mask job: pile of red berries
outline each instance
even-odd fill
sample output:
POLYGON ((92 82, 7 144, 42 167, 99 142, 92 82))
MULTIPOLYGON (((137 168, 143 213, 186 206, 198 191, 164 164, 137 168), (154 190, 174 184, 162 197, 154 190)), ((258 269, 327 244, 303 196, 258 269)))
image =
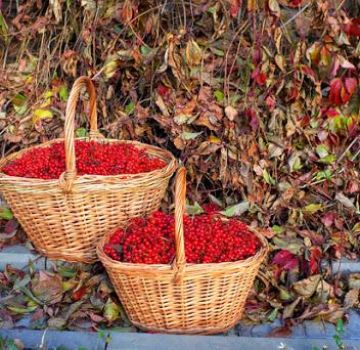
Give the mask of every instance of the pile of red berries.
MULTIPOLYGON (((167 164, 159 158, 149 156, 144 149, 141 149, 131 144, 117 143, 98 143, 94 141, 89 142, 77 140, 75 143, 76 165, 78 175, 84 175, 88 174, 97 175, 106 175, 135 174, 147 172, 162 168, 167 164)), ((2 170, 6 175, 31 178, 50 179, 57 179, 65 170, 65 151, 63 142, 58 142, 46 147, 33 149, 26 152, 19 158, 7 164, 2 170)))
MULTIPOLYGON (((260 248, 261 244, 257 236, 249 230, 246 224, 234 219, 224 221, 217 215, 207 213, 201 215, 184 217, 184 233, 186 262, 191 263, 208 263, 231 262, 245 259, 254 255, 260 248)), ((111 258, 115 260, 130 263, 159 264, 170 264, 175 256, 175 222, 173 216, 158 211, 146 218, 133 218, 126 229, 119 229, 110 237, 109 241, 104 247, 104 252, 111 258)))

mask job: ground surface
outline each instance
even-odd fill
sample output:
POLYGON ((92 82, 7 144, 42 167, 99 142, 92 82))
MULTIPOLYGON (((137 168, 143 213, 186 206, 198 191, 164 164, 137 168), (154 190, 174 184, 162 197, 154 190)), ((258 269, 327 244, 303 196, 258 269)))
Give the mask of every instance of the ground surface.
MULTIPOLYGON (((49 348, 64 346, 70 350, 76 350, 82 346, 88 350, 97 350, 104 349, 107 338, 108 344, 107 350, 123 349, 154 350, 180 349, 195 350, 218 350, 253 349, 261 350, 282 349, 297 350, 319 348, 326 346, 330 349, 338 349, 333 337, 336 333, 336 327, 330 323, 317 321, 306 321, 292 328, 288 331, 279 331, 281 324, 280 320, 251 326, 241 323, 226 334, 215 336, 172 336, 157 334, 147 334, 136 332, 128 332, 127 328, 113 330, 111 327, 100 333, 79 331, 71 332, 67 331, 61 332, 54 330, 35 330, 29 329, 30 316, 24 316, 15 325, 15 329, 0 329, 0 336, 21 339, 27 347, 35 347, 44 343, 49 348)), ((5 269, 7 264, 20 269, 26 267, 30 259, 34 261, 35 269, 47 269, 57 262, 47 261, 43 258, 32 253, 22 245, 16 245, 3 249, 0 254, 0 271, 5 269)), ((349 311, 349 320, 344 327, 344 333, 341 337, 347 349, 360 349, 360 314, 354 309, 349 311)), ((345 273, 360 271, 360 263, 343 260, 333 263, 333 269, 345 273)))

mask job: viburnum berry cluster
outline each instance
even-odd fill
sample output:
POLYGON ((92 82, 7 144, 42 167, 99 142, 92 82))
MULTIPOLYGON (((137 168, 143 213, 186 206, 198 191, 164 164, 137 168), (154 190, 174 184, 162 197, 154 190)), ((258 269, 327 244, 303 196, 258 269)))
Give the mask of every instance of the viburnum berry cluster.
MULTIPOLYGON (((248 229, 247 225, 238 220, 232 219, 224 221, 217 215, 209 213, 193 216, 184 216, 184 234, 186 262, 191 263, 208 263, 231 262, 245 259, 256 254, 261 245, 257 236, 248 229)), ((111 258, 115 260, 130 263, 159 264, 170 264, 175 256, 175 221, 173 216, 157 211, 152 214, 147 218, 133 218, 126 229, 117 229, 104 247, 104 252, 111 258)))
MULTIPOLYGON (((144 149, 141 149, 131 144, 119 143, 100 143, 93 141, 88 141, 75 140, 76 167, 78 175, 106 175, 135 174, 153 171, 164 167, 167 164, 161 159, 149 156, 144 149)), ((47 147, 33 149, 26 152, 19 158, 7 164, 2 170, 6 175, 30 178, 51 179, 57 179, 65 170, 65 150, 63 142, 56 142, 47 147)))

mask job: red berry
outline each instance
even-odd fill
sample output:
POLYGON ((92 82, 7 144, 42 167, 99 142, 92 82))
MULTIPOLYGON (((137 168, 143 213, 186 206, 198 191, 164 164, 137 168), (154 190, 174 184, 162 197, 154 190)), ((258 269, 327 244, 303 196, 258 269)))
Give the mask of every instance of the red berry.
MULTIPOLYGON (((214 214, 208 213, 192 217, 184 216, 184 230, 186 259, 188 263, 211 263, 236 261, 245 259, 256 254, 260 247, 260 242, 256 235, 250 231, 246 225, 240 221, 232 219, 228 221, 224 221, 214 214)), ((110 238, 109 243, 104 246, 105 253, 114 260, 132 263, 157 264, 169 264, 174 259, 175 253, 174 228, 175 224, 173 216, 158 211, 146 218, 133 218, 126 229, 118 229, 110 238)))
MULTIPOLYGON (((75 144, 76 161, 77 175, 84 175, 88 174, 97 175, 106 175, 135 174, 147 172, 162 168, 166 165, 164 161, 158 158, 150 157, 143 148, 141 149, 131 144, 113 143, 98 143, 94 141, 89 142, 77 140, 75 144)), ((26 152, 19 158, 7 164, 2 170, 6 175, 31 178, 50 179, 57 179, 65 170, 65 151, 63 142, 58 142, 46 147, 33 149, 26 152)))

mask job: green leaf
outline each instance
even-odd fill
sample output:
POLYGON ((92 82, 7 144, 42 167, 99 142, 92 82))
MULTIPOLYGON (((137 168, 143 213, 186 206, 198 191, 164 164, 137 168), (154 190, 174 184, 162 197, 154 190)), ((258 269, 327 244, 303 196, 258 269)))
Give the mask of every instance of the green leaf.
POLYGON ((274 245, 277 249, 285 249, 296 255, 300 254, 304 248, 304 243, 303 239, 297 238, 296 237, 290 238, 285 236, 281 238, 277 235, 272 238, 272 241, 274 245))
POLYGON ((68 100, 69 92, 67 86, 63 85, 61 85, 59 89, 59 96, 62 101, 66 101, 68 100))
POLYGON ((17 314, 25 314, 30 313, 34 311, 38 308, 38 305, 25 306, 19 305, 10 305, 6 307, 11 311, 17 314))
POLYGON ((288 161, 288 166, 289 164, 290 170, 291 172, 300 170, 302 167, 301 159, 298 153, 293 153, 295 154, 292 154, 288 161))
POLYGON ((104 317, 110 322, 112 322, 119 318, 120 312, 120 306, 111 300, 111 298, 109 298, 106 303, 105 305, 104 312, 104 317))
POLYGON ((183 132, 181 135, 181 137, 185 140, 190 140, 194 139, 199 136, 204 132, 202 131, 200 132, 183 132))
POLYGON ((218 103, 219 103, 223 102, 224 98, 224 93, 222 91, 218 90, 217 89, 214 93, 214 97, 215 97, 218 103))
POLYGON ((213 47, 211 47, 210 50, 216 55, 220 57, 223 57, 225 55, 223 50, 218 49, 213 47))
POLYGON ((194 116, 190 114, 179 114, 174 117, 174 122, 179 125, 187 124, 191 124, 197 117, 197 116, 198 115, 194 116))
POLYGON ((198 202, 196 202, 192 205, 186 204, 186 210, 189 215, 198 215, 203 213, 204 211, 198 202))
MULTIPOLYGON (((12 339, 7 339, 5 345, 7 346, 3 349, 8 350, 20 350, 16 345, 14 340, 12 339)), ((1 342, 0 344, 1 346, 1 342)))
POLYGON ((326 156, 321 159, 320 161, 325 164, 334 164, 336 160, 336 156, 334 154, 330 154, 326 156))
POLYGON ((228 207, 223 211, 221 211, 221 214, 227 217, 231 217, 243 215, 242 214, 249 210, 249 202, 245 201, 239 203, 228 207))
POLYGON ((0 207, 0 219, 9 220, 13 219, 13 215, 11 211, 11 210, 6 207, 0 207))
POLYGON ((266 183, 268 183, 270 185, 275 185, 276 183, 275 181, 271 176, 265 168, 263 171, 263 177, 266 183))
POLYGON ((318 145, 316 148, 316 152, 320 158, 323 158, 329 155, 329 152, 327 146, 323 145, 318 145))
POLYGON ((340 334, 344 332, 343 320, 341 319, 340 319, 337 321, 336 330, 339 334, 340 332, 340 334))
POLYGON ((21 93, 19 93, 13 97, 12 100, 13 107, 15 111, 18 115, 23 115, 27 110, 28 109, 27 104, 27 100, 26 96, 21 93))
MULTIPOLYGON (((290 293, 290 291, 286 288, 279 287, 279 293, 280 291, 279 295, 281 300, 284 301, 288 301, 292 299, 293 297, 292 293, 290 293)), ((284 313, 286 309, 287 308, 285 308, 284 313)))
POLYGON ((317 211, 321 211, 323 209, 323 205, 320 203, 317 204, 313 203, 314 204, 310 204, 303 208, 303 212, 307 213, 308 214, 313 214, 317 212, 317 211))
POLYGON ((135 106, 134 102, 131 102, 127 104, 125 108, 125 113, 128 115, 134 114, 133 113, 135 110, 135 106))
POLYGON ((16 280, 13 286, 13 290, 20 290, 20 289, 25 287, 29 284, 31 280, 30 275, 25 275, 24 278, 20 279, 21 278, 16 279, 16 280))
POLYGON ((88 137, 89 134, 88 133, 87 129, 83 128, 79 128, 77 129, 76 129, 75 133, 76 137, 88 137))
POLYGON ((329 169, 322 171, 318 171, 315 175, 315 179, 319 181, 320 180, 325 180, 323 179, 331 180, 333 173, 331 169, 329 169))
POLYGON ((76 269, 72 268, 73 267, 59 266, 57 270, 62 277, 65 277, 70 278, 75 277, 75 276, 77 273, 76 269))
POLYGON ((272 227, 272 231, 277 234, 282 234, 280 233, 284 232, 284 228, 280 226, 276 225, 273 225, 272 227))
POLYGON ((215 14, 217 11, 215 6, 212 6, 208 8, 207 12, 212 13, 210 14, 215 14))
POLYGON ((99 330, 98 333, 98 338, 100 339, 104 339, 106 336, 105 332, 103 330, 99 330))
POLYGON ((5 37, 5 41, 7 41, 8 38, 6 36, 8 33, 8 26, 2 14, 1 9, 0 11, 0 34, 1 34, 5 37))
POLYGON ((150 47, 143 45, 140 47, 140 51, 143 56, 146 56, 152 52, 152 49, 150 47))
POLYGON ((272 311, 267 318, 267 320, 271 321, 272 322, 277 318, 278 312, 278 308, 273 309, 272 311))

